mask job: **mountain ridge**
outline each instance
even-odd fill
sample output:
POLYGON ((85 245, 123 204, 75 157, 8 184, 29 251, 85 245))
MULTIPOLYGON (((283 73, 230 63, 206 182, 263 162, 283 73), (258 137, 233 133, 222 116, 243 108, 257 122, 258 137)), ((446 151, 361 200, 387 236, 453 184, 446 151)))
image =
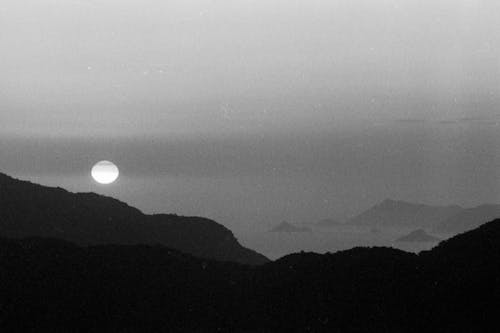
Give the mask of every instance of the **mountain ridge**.
POLYGON ((66 332, 71 328, 86 331, 135 331, 204 332, 208 331, 231 332, 329 332, 333 331, 352 332, 380 331, 391 332, 426 332, 483 331, 495 323, 500 311, 497 305, 500 298, 500 220, 496 220, 442 242, 431 250, 416 254, 386 247, 360 247, 328 254, 294 253, 260 266, 251 266, 200 258, 158 245, 102 245, 83 247, 60 240, 39 238, 15 239, 0 238, 0 267, 7 268, 0 271, 0 329, 7 331, 39 331, 46 328, 66 332))
POLYGON ((494 204, 484 204, 478 206, 464 209, 460 212, 443 221, 433 229, 437 232, 452 234, 457 234, 474 229, 487 222, 500 217, 500 205, 494 204))
POLYGON ((240 245, 232 232, 216 222, 203 217, 184 217, 173 214, 160 214, 148 215, 133 207, 117 199, 93 193, 73 193, 61 188, 48 187, 16 179, 0 173, 0 235, 19 238, 33 236, 61 238, 82 245, 111 244, 163 244, 197 256, 254 264, 261 264, 269 261, 266 257, 240 245))
POLYGON ((436 206, 412 203, 400 200, 385 199, 385 200, 375 205, 356 216, 348 220, 347 224, 361 226, 384 227, 401 227, 426 228, 433 227, 463 210, 463 208, 457 205, 441 206, 436 206))

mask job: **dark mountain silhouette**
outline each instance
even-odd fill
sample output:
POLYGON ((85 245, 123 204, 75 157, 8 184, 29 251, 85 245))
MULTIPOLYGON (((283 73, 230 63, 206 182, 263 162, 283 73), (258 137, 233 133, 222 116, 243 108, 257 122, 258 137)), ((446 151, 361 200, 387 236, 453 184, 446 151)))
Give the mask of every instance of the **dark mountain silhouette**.
POLYGON ((332 254, 296 253, 261 266, 249 266, 194 257, 162 246, 130 245, 106 245, 83 247, 55 239, 32 238, 19 240, 0 238, 0 331, 59 331, 156 332, 333 332, 487 332, 498 323, 500 293, 500 219, 471 231, 442 242, 432 250, 414 254, 390 248, 357 248, 332 254))
MULTIPOLYGON (((125 238, 130 245, 101 245, 83 246, 57 238, 31 237, 22 239, 0 238, 0 332, 74 331, 97 332, 337 332, 484 332, 496 327, 500 310, 500 219, 444 241, 431 250, 415 254, 389 248, 356 248, 331 254, 298 253, 286 256, 274 262, 253 266, 202 258, 160 245, 134 245, 137 239, 125 238)), ((75 194, 2 177, 0 192, 0 221, 2 229, 17 237, 22 234, 15 224, 16 218, 25 229, 52 234, 55 227, 59 234, 77 236, 76 229, 86 236, 95 236, 95 232, 86 226, 85 219, 103 235, 97 243, 116 239, 109 225, 103 227, 93 222, 120 221, 112 227, 124 226, 144 237, 135 223, 146 229, 154 224, 153 232, 166 232, 185 220, 168 216, 147 216, 121 202, 93 194, 75 194), (14 205, 23 202, 23 211, 14 205)), ((205 225, 210 233, 212 223, 201 219, 192 221, 194 226, 205 225)), ((175 236, 193 237, 182 228, 175 236)))
POLYGON ((422 229, 418 229, 418 230, 413 231, 408 234, 397 239, 396 240, 396 241, 403 242, 436 242, 440 241, 440 239, 431 235, 429 235, 426 231, 422 229))
POLYGON ((462 211, 462 208, 458 206, 434 206, 419 204, 415 204, 406 202, 387 199, 348 221, 349 224, 354 225, 377 227, 403 227, 426 228, 433 227, 450 217, 462 211))
POLYGON ((279 232, 288 233, 307 232, 311 232, 311 229, 306 227, 299 227, 285 221, 284 221, 279 224, 270 230, 268 231, 271 232, 279 232))
POLYGON ((329 228, 333 227, 344 226, 345 224, 333 219, 323 219, 316 223, 316 226, 323 228, 329 228))
POLYGON ((457 214, 452 216, 436 226, 435 231, 438 232, 452 234, 457 234, 474 229, 487 222, 500 217, 500 205, 482 205, 477 207, 465 209, 457 214))
POLYGON ((240 245, 230 230, 211 220, 199 217, 185 217, 164 214, 152 215, 145 215, 137 209, 115 199, 91 193, 71 193, 63 189, 47 187, 15 179, 0 173, 0 235, 8 237, 27 237, 32 236, 61 238, 81 245, 104 244, 161 244, 197 256, 250 264, 261 264, 269 261, 265 257, 240 245))

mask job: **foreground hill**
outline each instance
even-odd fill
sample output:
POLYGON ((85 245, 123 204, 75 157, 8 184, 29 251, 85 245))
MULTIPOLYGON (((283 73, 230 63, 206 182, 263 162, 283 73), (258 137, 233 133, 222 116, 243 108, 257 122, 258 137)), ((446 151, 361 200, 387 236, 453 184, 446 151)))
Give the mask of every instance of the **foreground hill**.
POLYGON ((58 238, 74 242, 81 245, 110 244, 161 244, 197 256, 227 261, 231 261, 249 264, 261 264, 269 261, 264 256, 241 246, 230 230, 211 220, 204 218, 161 214, 155 215, 147 215, 121 201, 92 193, 71 193, 63 189, 47 187, 15 179, 0 173, 0 235, 8 237, 28 237, 33 236, 58 238))
POLYGON ((500 219, 443 242, 432 250, 417 255, 389 248, 357 248, 332 254, 297 253, 261 266, 250 266, 200 259, 160 246, 123 246, 110 245, 82 247, 60 240, 32 238, 20 240, 0 239, 0 331, 30 331, 183 332, 428 332, 483 332, 498 324, 500 295, 500 219))
POLYGON ((348 221, 349 224, 354 225, 376 227, 401 227, 424 228, 434 227, 445 220, 461 212, 463 208, 456 206, 434 206, 410 203, 406 202, 387 199, 348 221))

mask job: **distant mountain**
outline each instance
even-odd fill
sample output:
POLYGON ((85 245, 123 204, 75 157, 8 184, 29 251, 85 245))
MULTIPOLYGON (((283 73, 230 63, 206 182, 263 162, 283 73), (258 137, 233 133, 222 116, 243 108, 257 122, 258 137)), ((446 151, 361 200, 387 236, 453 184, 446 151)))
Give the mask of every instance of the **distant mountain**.
POLYGON ((414 254, 390 248, 356 248, 331 254, 298 253, 255 267, 194 257, 162 246, 130 245, 106 245, 83 247, 56 239, 0 239, 0 332, 69 331, 152 332, 445 332, 488 332, 497 325, 500 312, 500 219, 470 231, 442 242, 432 250, 414 254))
POLYGON ((478 227, 487 222, 500 217, 500 205, 482 205, 477 207, 465 209, 457 214, 450 217, 439 224, 435 228, 436 232, 452 234, 456 234, 468 231, 478 227))
POLYGON ((350 225, 378 227, 401 227, 424 228, 434 227, 451 216, 455 215, 464 209, 458 206, 434 206, 410 203, 406 202, 387 199, 348 221, 350 225))
POLYGON ((316 223, 316 226, 324 228, 327 228, 340 226, 344 226, 345 224, 333 219, 323 219, 316 223))
POLYGON ((230 230, 211 220, 199 217, 185 217, 164 214, 148 215, 115 199, 91 193, 72 193, 60 188, 47 187, 15 179, 0 173, 0 235, 7 237, 54 237, 74 242, 81 245, 104 244, 161 244, 195 256, 252 264, 261 264, 269 261, 266 257, 241 246, 230 230))
POLYGON ((401 242, 436 242, 440 241, 440 239, 436 237, 432 236, 427 233, 423 229, 419 229, 409 233, 409 234, 399 238, 395 240, 401 242))
POLYGON ((311 232, 311 229, 306 227, 299 227, 285 221, 284 221, 279 224, 270 230, 268 231, 271 232, 275 232, 292 233, 307 232, 311 232))

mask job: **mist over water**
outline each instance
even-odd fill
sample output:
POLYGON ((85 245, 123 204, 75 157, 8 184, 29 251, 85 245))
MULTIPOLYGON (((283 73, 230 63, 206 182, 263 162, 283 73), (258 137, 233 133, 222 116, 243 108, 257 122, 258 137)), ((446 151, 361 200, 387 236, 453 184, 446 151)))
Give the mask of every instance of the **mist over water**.
MULTIPOLYGON (((276 259, 288 254, 302 251, 320 253, 333 253, 338 251, 347 250, 358 246, 365 247, 381 246, 397 248, 409 252, 419 252, 424 250, 428 250, 437 245, 437 242, 426 242, 422 243, 414 242, 399 242, 395 240, 400 237, 414 230, 409 228, 388 228, 376 233, 371 232, 370 228, 364 227, 342 226, 328 229, 314 228, 312 232, 294 233, 247 232, 238 233, 237 235, 241 243, 245 246, 256 249, 267 256, 271 259, 276 259)), ((446 237, 449 235, 441 235, 446 237)))

